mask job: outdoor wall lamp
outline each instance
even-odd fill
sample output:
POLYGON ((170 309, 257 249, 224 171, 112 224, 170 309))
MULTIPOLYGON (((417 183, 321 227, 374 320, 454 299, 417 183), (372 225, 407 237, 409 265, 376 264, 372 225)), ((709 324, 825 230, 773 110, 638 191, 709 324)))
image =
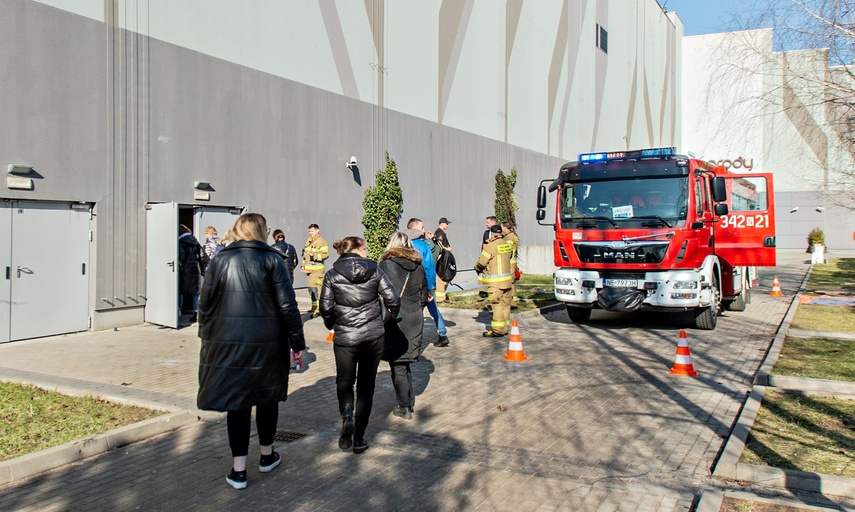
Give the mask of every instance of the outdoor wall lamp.
POLYGON ((6 185, 8 189, 19 190, 33 190, 34 188, 33 178, 27 177, 34 172, 33 165, 13 164, 7 164, 7 172, 13 176, 6 176, 6 185))
POLYGON ((213 190, 212 186, 210 181, 194 181, 194 200, 209 201, 210 199, 210 191, 213 190))

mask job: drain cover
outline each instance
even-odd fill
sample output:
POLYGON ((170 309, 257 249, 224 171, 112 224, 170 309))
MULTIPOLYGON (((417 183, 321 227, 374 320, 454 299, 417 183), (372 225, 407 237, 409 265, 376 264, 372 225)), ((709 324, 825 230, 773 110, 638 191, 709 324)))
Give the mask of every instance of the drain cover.
POLYGON ((291 431, 277 431, 274 436, 274 441, 286 443, 297 441, 307 436, 307 434, 299 432, 291 431))

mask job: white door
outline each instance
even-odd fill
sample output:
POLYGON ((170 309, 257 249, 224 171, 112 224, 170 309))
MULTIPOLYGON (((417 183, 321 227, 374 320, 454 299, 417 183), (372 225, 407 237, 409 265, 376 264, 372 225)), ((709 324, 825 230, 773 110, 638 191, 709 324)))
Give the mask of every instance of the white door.
POLYGON ((89 277, 90 215, 89 211, 71 209, 69 204, 37 203, 18 203, 11 208, 12 232, 10 278, 11 288, 10 339, 18 340, 89 329, 89 277))
POLYGON ((10 341, 11 288, 12 269, 11 254, 11 208, 10 203, 0 204, 0 271, 2 271, 2 275, 0 275, 0 342, 5 342, 10 341))
POLYGON ((177 260, 178 246, 177 242, 178 208, 176 203, 148 204, 146 215, 146 291, 145 322, 176 328, 178 324, 178 283, 177 260))
POLYGON ((230 230, 236 220, 239 216, 241 212, 241 208, 207 207, 196 207, 194 213, 194 234, 199 242, 203 245, 206 243, 205 230, 207 226, 214 226, 217 230, 218 235, 221 239, 226 230, 230 230))

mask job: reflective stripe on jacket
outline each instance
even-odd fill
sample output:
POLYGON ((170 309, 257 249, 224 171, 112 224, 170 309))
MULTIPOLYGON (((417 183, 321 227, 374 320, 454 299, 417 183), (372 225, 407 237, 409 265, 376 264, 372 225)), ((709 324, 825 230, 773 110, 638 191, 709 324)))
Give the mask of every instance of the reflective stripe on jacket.
POLYGON ((510 288, 513 283, 513 270, 510 262, 513 249, 512 244, 505 240, 500 234, 491 238, 482 248, 476 267, 484 268, 482 275, 479 279, 480 283, 499 288, 504 289, 510 288))
POLYGON ((329 250, 327 242, 319 235, 308 238, 303 250, 303 260, 302 264, 304 272, 309 273, 320 270, 324 271, 324 265, 323 261, 329 257, 329 250))

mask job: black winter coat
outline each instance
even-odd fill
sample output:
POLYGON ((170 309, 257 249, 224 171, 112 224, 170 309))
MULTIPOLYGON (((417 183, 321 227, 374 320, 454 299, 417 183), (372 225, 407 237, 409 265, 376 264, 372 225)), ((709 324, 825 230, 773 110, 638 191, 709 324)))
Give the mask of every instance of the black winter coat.
POLYGON ((400 297, 389 278, 380 270, 375 262, 353 253, 345 253, 340 256, 333 266, 324 276, 320 299, 320 313, 327 329, 334 329, 334 344, 345 346, 354 346, 378 339, 385 334, 378 300, 382 299, 391 314, 397 315, 400 305, 400 297))
MULTIPOLYGON (((421 348, 423 337, 423 311, 427 301, 428 293, 427 283, 421 257, 417 250, 404 247, 387 250, 379 259, 379 268, 387 275, 401 296, 401 304, 400 311, 402 318, 402 322, 387 322, 385 326, 386 344, 388 350, 392 347, 406 347, 406 352, 400 355, 395 362, 409 362, 416 361, 421 353, 421 348), (400 294, 405 282, 407 287, 400 294)), ((387 355, 394 352, 387 351, 387 355)))
POLYGON ((229 411, 245 409, 255 405, 284 401, 287 397, 290 356, 289 348, 298 351, 305 350, 303 327, 293 288, 282 258, 264 242, 240 241, 228 245, 211 261, 201 294, 198 313, 199 335, 202 340, 199 371, 199 390, 196 404, 202 410, 229 411))
POLYGON ((179 294, 187 294, 196 295, 200 293, 202 272, 201 271, 201 259, 202 248, 197 239, 192 234, 188 233, 178 237, 178 256, 179 278, 179 294))
POLYGON ((272 244, 271 247, 279 253, 283 257, 293 284, 295 269, 298 263, 298 256, 295 247, 287 242, 283 240, 272 244))

